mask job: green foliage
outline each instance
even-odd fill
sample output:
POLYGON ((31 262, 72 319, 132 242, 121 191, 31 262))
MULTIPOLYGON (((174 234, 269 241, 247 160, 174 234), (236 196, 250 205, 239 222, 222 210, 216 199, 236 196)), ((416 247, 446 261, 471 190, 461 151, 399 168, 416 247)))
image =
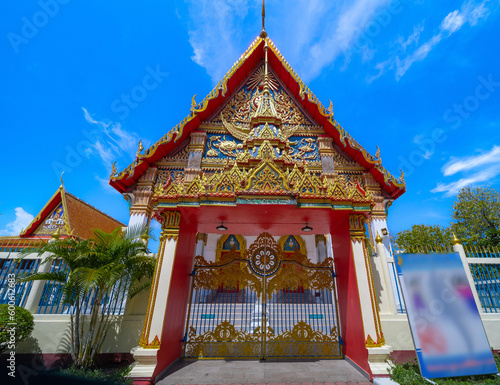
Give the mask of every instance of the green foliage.
POLYGON ((430 385, 421 377, 419 368, 416 359, 411 360, 402 364, 394 364, 394 365, 390 372, 391 376, 391 379, 401 385, 430 385))
POLYGON ((0 353, 9 350, 14 350, 13 347, 18 345, 17 344, 30 335, 34 327, 33 317, 31 313, 23 308, 16 306, 10 306, 7 304, 0 304, 0 353), (14 338, 13 342, 11 339, 11 334, 14 338), (9 323, 15 324, 15 326, 9 325, 9 323), (9 332, 14 328, 12 334, 9 332))
POLYGON ((129 374, 131 369, 129 367, 122 369, 109 371, 101 369, 89 369, 74 367, 58 371, 56 374, 62 376, 70 380, 70 377, 80 378, 92 381, 92 380, 105 382, 109 384, 126 384, 128 385, 133 383, 133 379, 125 377, 129 374))
POLYGON ((73 308, 75 313, 71 315, 71 354, 76 367, 91 368, 96 357, 100 352, 112 323, 112 315, 104 311, 108 298, 122 298, 126 296, 131 297, 149 288, 149 283, 154 273, 155 259, 148 255, 147 248, 140 238, 146 232, 145 228, 128 228, 124 233, 120 227, 109 233, 94 228, 92 238, 88 240, 81 240, 69 238, 43 243, 37 248, 38 254, 51 253, 44 263, 58 259, 62 260, 69 266, 69 275, 58 273, 37 273, 27 276, 22 280, 54 280, 63 283, 64 302, 73 308), (84 315, 80 312, 89 296, 95 296, 90 308, 90 315, 84 315))
POLYGON ((464 244, 483 246, 500 246, 500 191, 488 187, 484 188, 480 187, 475 188, 467 187, 462 189, 453 205, 452 222, 452 229, 464 244))
POLYGON ((453 205, 452 220, 450 227, 446 228, 436 225, 431 226, 427 225, 415 225, 409 230, 405 230, 396 234, 394 241, 400 248, 411 248, 416 247, 421 248, 451 245, 451 241, 454 233, 464 245, 488 246, 495 246, 500 247, 500 193, 497 189, 477 187, 477 188, 466 187, 460 191, 453 205))
POLYGON ((424 247, 436 247, 440 246, 451 245, 451 240, 453 235, 449 228, 444 228, 438 225, 413 225, 411 230, 407 230, 397 233, 396 237, 394 240, 398 247, 404 249, 410 249, 417 247, 419 248, 424 247))
MULTIPOLYGON (((401 385, 429 385, 429 382, 425 381, 421 376, 417 360, 413 359, 403 364, 394 364, 390 371, 391 379, 401 385)), ((439 385, 477 385, 481 384, 488 385, 500 385, 500 376, 492 375, 481 375, 479 376, 473 376, 455 377, 431 379, 439 385)), ((495 361, 498 369, 500 371, 500 354, 494 354, 495 361)))

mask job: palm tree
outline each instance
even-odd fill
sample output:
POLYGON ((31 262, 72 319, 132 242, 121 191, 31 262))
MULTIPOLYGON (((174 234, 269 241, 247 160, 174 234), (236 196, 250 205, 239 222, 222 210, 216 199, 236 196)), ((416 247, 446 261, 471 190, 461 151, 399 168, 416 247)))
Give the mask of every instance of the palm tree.
POLYGON ((35 273, 23 278, 23 281, 34 280, 50 280, 61 282, 63 286, 64 302, 70 306, 71 336, 71 354, 75 366, 87 368, 92 366, 96 357, 100 352, 113 320, 110 308, 111 297, 121 299, 130 298, 149 288, 154 271, 155 259, 148 255, 147 246, 140 240, 147 230, 135 226, 124 231, 120 228, 108 233, 98 229, 93 229, 93 237, 87 241, 70 238, 40 244, 37 248, 38 254, 51 253, 44 263, 58 259, 64 260, 69 269, 69 274, 61 272, 35 273), (90 315, 82 314, 81 310, 86 302, 90 309, 90 315), (87 302, 93 298, 92 303, 87 302))
POLYGON ((52 240, 51 242, 43 242, 35 247, 35 250, 31 249, 24 252, 21 257, 36 251, 40 257, 44 252, 50 255, 41 263, 51 263, 55 260, 60 260, 65 264, 70 271, 62 270, 47 272, 36 272, 20 279, 21 282, 25 281, 42 280, 58 282, 62 284, 64 303, 75 309, 70 315, 71 329, 71 355, 73 360, 76 361, 80 345, 79 334, 73 332, 79 329, 81 297, 82 293, 75 283, 74 274, 80 268, 85 267, 86 257, 90 248, 90 241, 71 238, 52 240))

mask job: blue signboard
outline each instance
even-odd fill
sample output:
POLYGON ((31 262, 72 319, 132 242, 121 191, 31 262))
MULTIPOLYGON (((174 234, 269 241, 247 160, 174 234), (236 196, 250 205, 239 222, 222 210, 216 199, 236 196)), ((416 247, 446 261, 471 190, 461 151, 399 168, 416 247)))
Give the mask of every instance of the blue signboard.
POLYGON ((323 314, 310 314, 309 317, 309 319, 323 319, 323 314))
POLYGON ((215 314, 201 314, 201 319, 215 319, 215 314))
POLYGON ((421 371, 423 377, 431 378, 476 375, 497 373, 497 369, 470 286, 458 253, 436 254, 396 254, 396 264, 411 330, 421 371))

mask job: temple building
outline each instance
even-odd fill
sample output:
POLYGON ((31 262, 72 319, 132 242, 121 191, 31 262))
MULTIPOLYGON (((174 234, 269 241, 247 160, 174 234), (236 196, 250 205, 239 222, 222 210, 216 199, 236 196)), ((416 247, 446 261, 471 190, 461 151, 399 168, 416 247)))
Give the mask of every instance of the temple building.
MULTIPOLYGON (((109 232, 125 225, 101 211, 66 191, 62 183, 57 190, 28 226, 18 235, 0 237, 0 303, 7 303, 7 277, 11 272, 17 276, 37 272, 51 272, 65 269, 60 262, 43 263, 48 255, 39 256, 35 252, 20 259, 22 251, 36 247, 41 241, 46 242, 52 239, 62 239, 70 237, 82 239, 89 239, 92 235, 92 229, 97 228, 109 232)), ((54 314, 63 312, 62 297, 62 291, 60 285, 51 281, 31 281, 17 284, 15 304, 25 308, 35 314, 54 314)), ((38 320, 35 315, 35 322, 38 326, 38 320)))
POLYGON ((119 174, 114 165, 110 183, 130 204, 130 226, 157 220, 162 227, 155 274, 139 346, 132 351, 135 361, 131 375, 138 381, 158 378, 178 358, 263 359, 348 359, 369 376, 387 375, 386 359, 393 348, 386 343, 380 317, 381 312, 396 313, 393 288, 386 258, 392 255, 387 226, 387 208, 406 191, 403 174, 397 179, 383 167, 379 150, 373 157, 335 121, 332 104, 326 109, 284 59, 263 28, 261 33, 211 92, 198 104, 193 97, 189 115, 148 149, 139 148, 135 161, 119 174))
MULTIPOLYGON (((404 176, 394 177, 383 167, 379 149, 373 157, 335 120, 332 103, 326 109, 290 66, 267 35, 264 29, 214 89, 198 104, 193 96, 189 115, 146 150, 140 144, 134 162, 119 173, 114 163, 110 183, 129 203, 130 217, 128 226, 162 224, 152 289, 129 300, 125 296, 110 295, 102 314, 114 316, 99 357, 113 363, 132 364, 130 375, 138 385, 158 382, 179 359, 208 359, 251 360, 303 360, 344 359, 354 366, 367 378, 388 375, 388 355, 410 358, 416 355, 395 266, 397 251, 392 248, 386 219, 390 205, 405 192, 404 176)), ((0 237, 0 303, 7 303, 7 276, 38 272, 70 272, 63 261, 34 253, 20 257, 22 251, 35 246, 39 241, 70 237, 88 239, 94 227, 109 232, 125 225, 67 192, 62 184, 27 228, 18 236, 0 237)), ((32 356, 41 355, 46 368, 57 367, 69 359, 72 309, 64 299, 61 282, 47 281, 17 282, 15 303, 34 313, 34 333, 15 348, 19 361, 24 354, 27 362, 37 362, 32 356)), ((452 246, 440 250, 459 254, 492 349, 500 348, 500 292, 494 274, 498 275, 499 250, 464 248, 455 237, 452 246)), ((95 292, 84 299, 91 308, 95 292)))

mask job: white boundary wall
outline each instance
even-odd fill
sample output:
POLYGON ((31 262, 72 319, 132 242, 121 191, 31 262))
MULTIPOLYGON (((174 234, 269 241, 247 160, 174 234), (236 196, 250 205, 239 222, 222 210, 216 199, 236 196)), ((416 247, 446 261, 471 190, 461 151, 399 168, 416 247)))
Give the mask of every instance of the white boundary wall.
MULTIPOLYGON (((395 350, 415 350, 409 326, 408 319, 406 314, 381 314, 381 319, 382 327, 386 341, 386 344, 391 346, 395 350)), ((500 350, 500 313, 481 313, 481 318, 491 347, 496 350, 500 350)))

